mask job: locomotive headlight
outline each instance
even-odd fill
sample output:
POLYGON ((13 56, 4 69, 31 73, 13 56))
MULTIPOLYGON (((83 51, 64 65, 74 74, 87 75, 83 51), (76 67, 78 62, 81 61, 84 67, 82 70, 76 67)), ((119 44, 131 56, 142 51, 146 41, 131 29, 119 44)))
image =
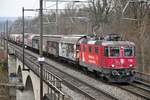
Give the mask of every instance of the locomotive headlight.
POLYGON ((128 66, 133 67, 133 65, 131 64, 128 66))
POLYGON ((112 63, 112 67, 115 67, 114 63, 113 65, 112 63))

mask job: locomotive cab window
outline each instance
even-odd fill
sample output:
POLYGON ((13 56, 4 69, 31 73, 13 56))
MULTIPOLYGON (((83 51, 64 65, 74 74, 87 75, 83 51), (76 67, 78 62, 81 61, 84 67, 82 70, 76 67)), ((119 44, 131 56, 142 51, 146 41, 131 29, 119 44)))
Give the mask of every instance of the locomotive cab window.
POLYGON ((126 47, 124 50, 124 56, 129 57, 134 56, 133 50, 134 51, 132 47, 126 47))
POLYGON ((120 51, 119 47, 110 47, 110 56, 113 57, 119 57, 120 55, 120 51))

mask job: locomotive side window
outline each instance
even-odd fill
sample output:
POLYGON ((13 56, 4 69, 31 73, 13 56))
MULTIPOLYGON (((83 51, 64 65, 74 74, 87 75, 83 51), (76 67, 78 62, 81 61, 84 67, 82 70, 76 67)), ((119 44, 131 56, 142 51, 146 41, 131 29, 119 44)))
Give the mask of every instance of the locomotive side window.
POLYGON ((99 47, 95 47, 95 53, 98 54, 99 53, 98 48, 99 47))
POLYGON ((108 57, 109 53, 108 55, 108 47, 106 47, 104 52, 106 57, 108 57))
POLYGON ((110 56, 113 57, 119 57, 120 55, 120 49, 117 47, 111 47, 110 50, 110 56))
POLYGON ((92 46, 89 46, 89 52, 92 53, 92 46))
POLYGON ((133 56, 134 52, 133 54, 133 48, 131 47, 126 47, 124 50, 124 56, 128 57, 133 56))

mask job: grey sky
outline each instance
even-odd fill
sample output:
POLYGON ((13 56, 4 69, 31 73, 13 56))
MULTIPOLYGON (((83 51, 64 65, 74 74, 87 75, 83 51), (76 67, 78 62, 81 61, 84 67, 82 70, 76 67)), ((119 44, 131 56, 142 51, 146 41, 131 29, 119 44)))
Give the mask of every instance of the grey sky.
MULTIPOLYGON (((22 15, 22 7, 29 8, 38 8, 39 6, 39 0, 0 0, 0 17, 7 17, 5 16, 10 17, 17 17, 22 15)), ((30 14, 28 11, 27 13, 26 11, 27 15, 31 15, 31 11, 30 14)))
MULTIPOLYGON (((39 0, 0 0, 0 17, 18 17, 22 15, 22 7, 24 7, 26 9, 35 9, 39 8, 39 0)), ((55 4, 56 4, 55 0, 49 0, 54 2, 48 2, 46 3, 50 6, 53 6, 48 9, 52 9, 51 8, 55 9, 55 4)), ((26 11, 25 14, 25 16, 34 16, 38 13, 26 11)), ((64 6, 62 5, 65 5, 65 2, 64 3, 62 2, 60 3, 59 4, 59 9, 63 8, 64 6)), ((88 0, 64 0, 65 1, 87 1, 88 0)), ((63 1, 63 0, 58 0, 61 1, 63 1)))

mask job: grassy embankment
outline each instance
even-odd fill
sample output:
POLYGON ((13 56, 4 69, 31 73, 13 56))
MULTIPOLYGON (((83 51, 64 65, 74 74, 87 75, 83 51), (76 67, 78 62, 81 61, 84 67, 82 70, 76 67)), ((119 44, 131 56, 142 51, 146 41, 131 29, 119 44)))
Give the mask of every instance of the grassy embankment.
MULTIPOLYGON (((8 73, 6 65, 6 62, 2 61, 4 62, 0 62, 0 83, 8 82, 8 73)), ((0 100, 9 100, 9 87, 4 86, 0 85, 0 100)))

